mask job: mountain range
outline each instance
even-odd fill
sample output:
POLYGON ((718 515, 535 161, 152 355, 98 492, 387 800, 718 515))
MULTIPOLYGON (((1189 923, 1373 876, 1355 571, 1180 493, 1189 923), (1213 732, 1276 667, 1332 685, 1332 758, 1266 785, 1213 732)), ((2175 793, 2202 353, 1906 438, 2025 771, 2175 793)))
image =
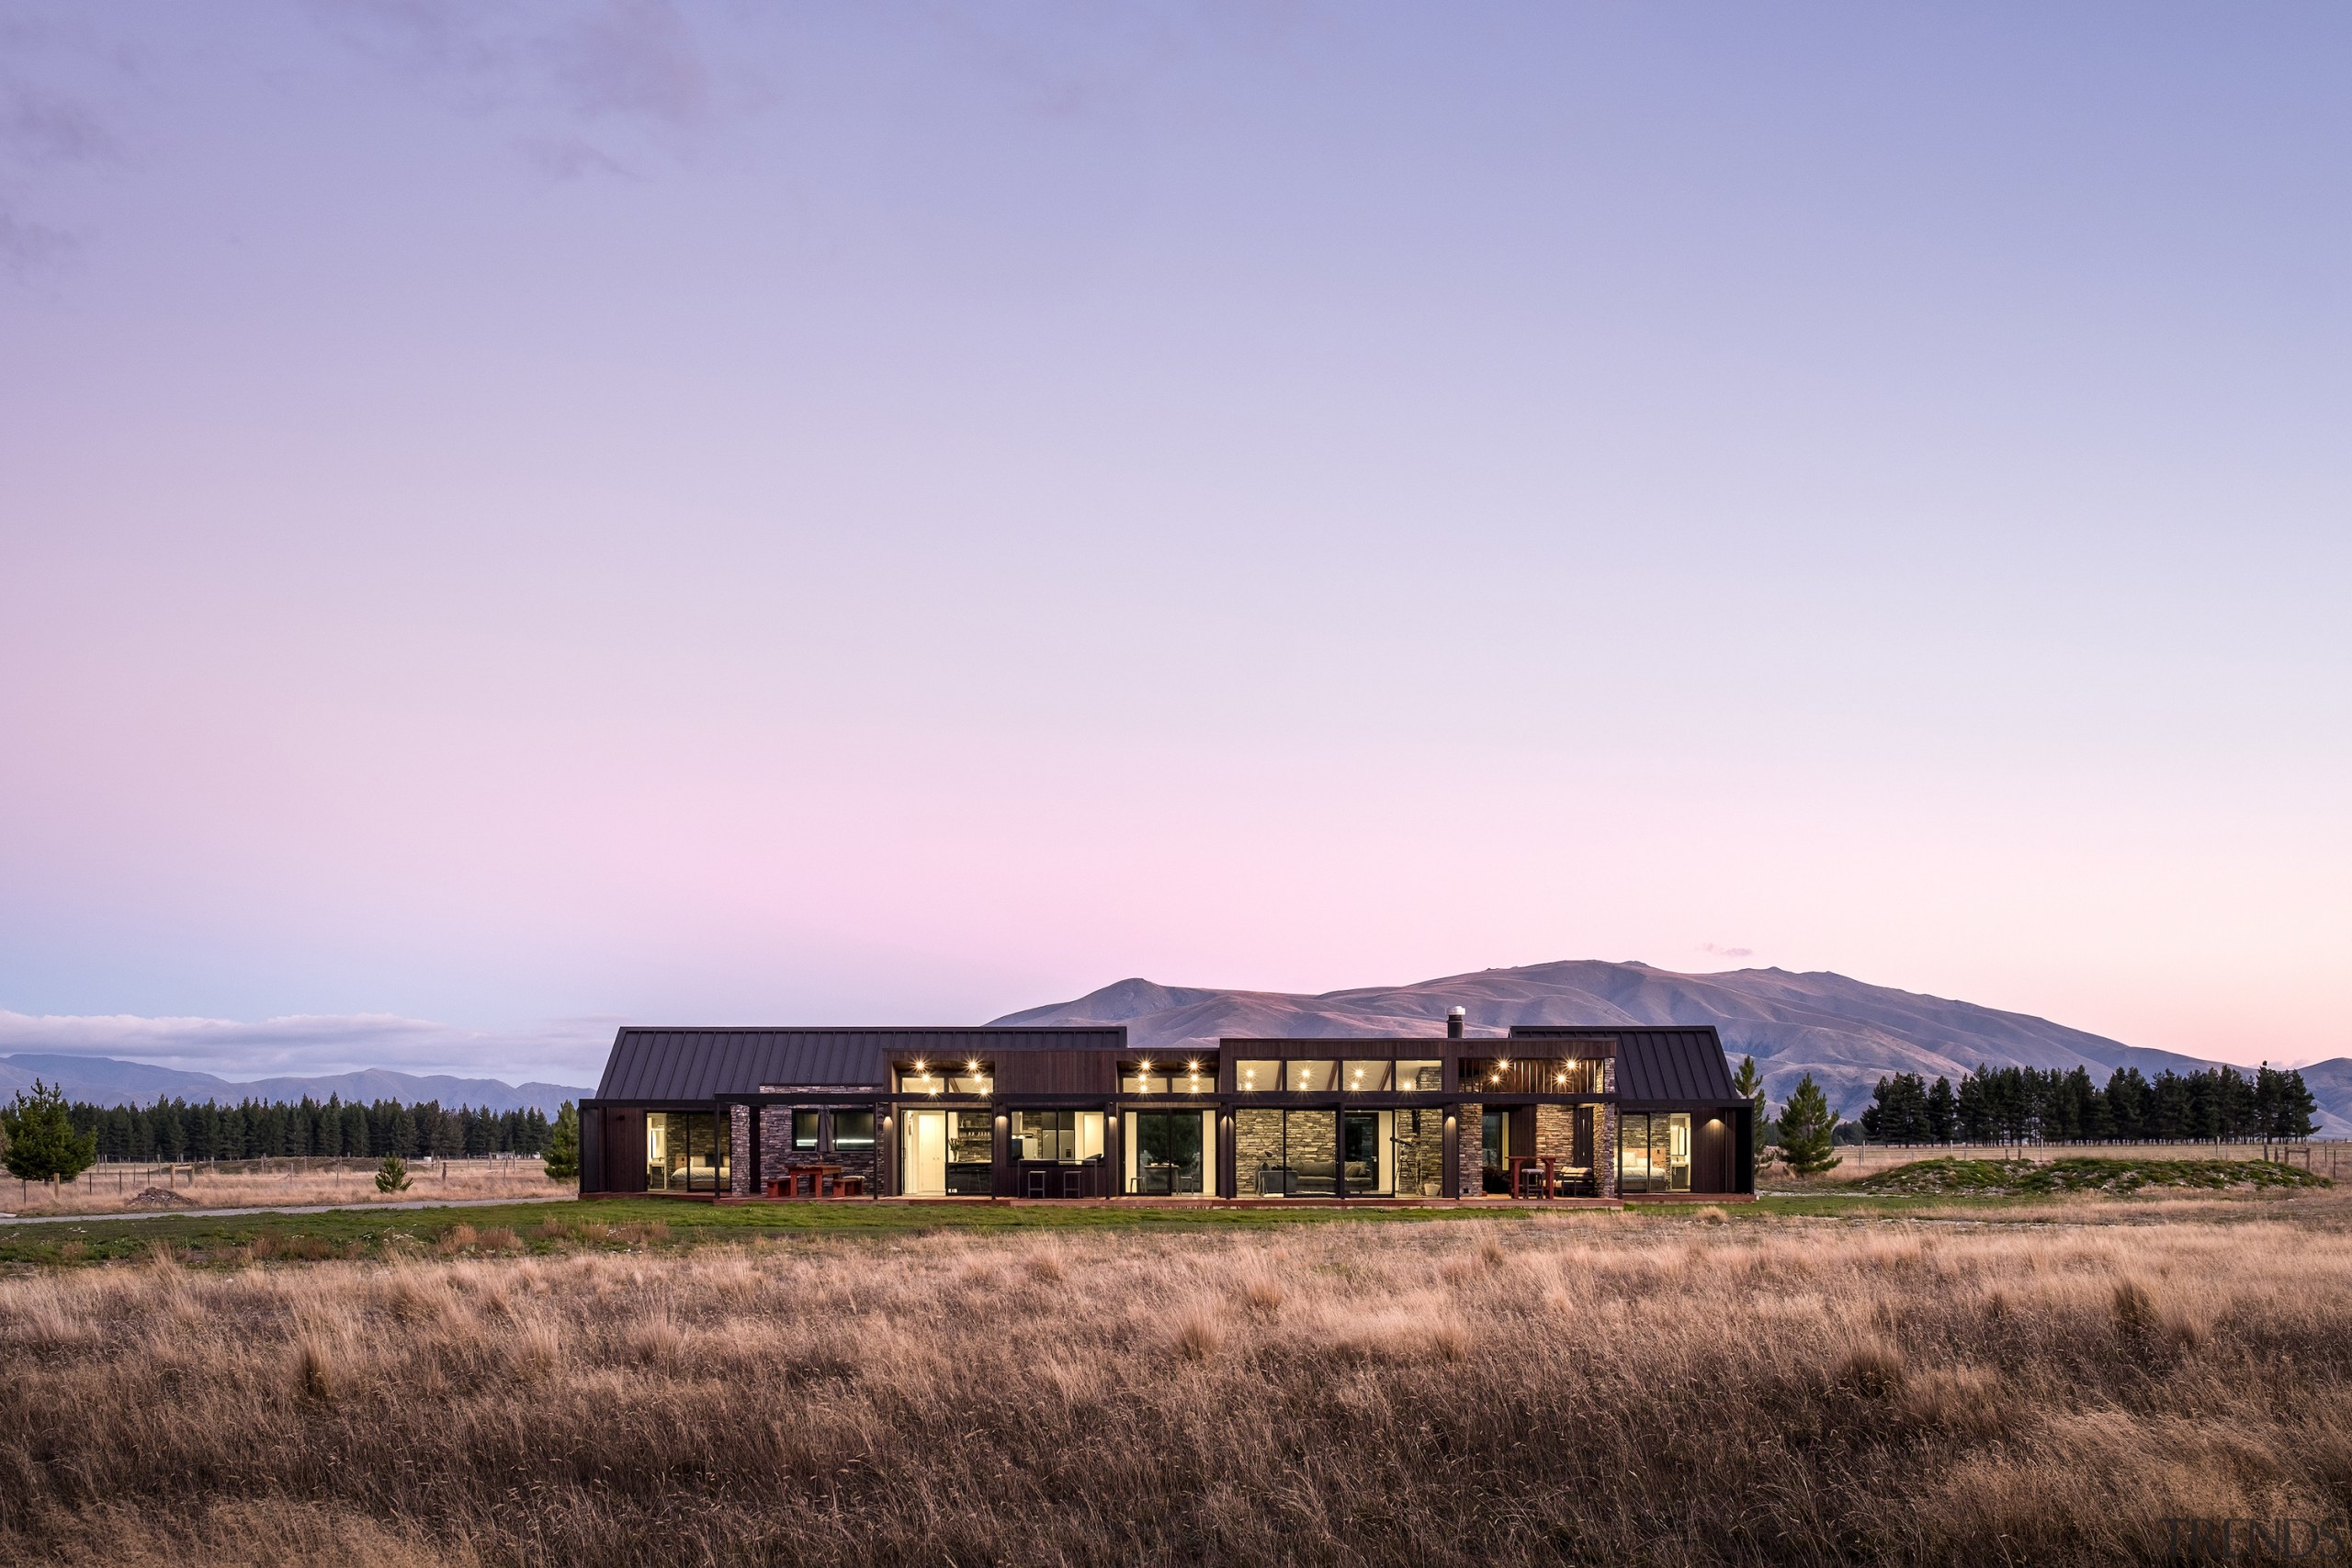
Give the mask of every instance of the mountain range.
MULTIPOLYGON (((1463 1006, 1471 1034, 1501 1035, 1513 1024, 1713 1024, 1733 1061, 1752 1054, 1772 1100, 1781 1100, 1806 1072, 1812 1074, 1842 1115, 1858 1115, 1881 1076, 1907 1071, 1954 1081, 1978 1066, 2087 1067, 2100 1081, 2118 1067, 2188 1072, 2217 1063, 2129 1044, 2031 1016, 1863 983, 1837 974, 1763 968, 1705 974, 1677 973, 1634 962, 1564 961, 1453 976, 1404 986, 1298 994, 1163 986, 1139 977, 1120 981, 1071 1001, 1020 1011, 994 1021, 1000 1024, 1125 1024, 1137 1047, 1170 1051, 1230 1036, 1419 1035, 1439 1032, 1450 1009, 1463 1006)), ((2352 1059, 2338 1058, 2302 1068, 2328 1136, 2352 1134, 2352 1059)))
MULTIPOLYGON (((1867 984, 1837 974, 1763 968, 1704 974, 1678 973, 1632 962, 1567 961, 1456 975, 1408 985, 1303 994, 1169 986, 1133 977, 1070 1000, 997 1018, 995 1024, 1125 1024, 1137 1048, 1171 1051, 1234 1036, 1440 1034, 1449 1010, 1463 1006, 1472 1035, 1503 1035, 1513 1023, 1714 1024, 1732 1060, 1752 1054, 1772 1099, 1782 1100, 1804 1074, 1812 1073, 1842 1115, 1858 1115, 1881 1076, 1906 1071, 1953 1079, 1978 1066, 2086 1067, 2100 1080, 2117 1067, 2188 1073, 2218 1063, 2136 1046, 2023 1014, 1867 984)), ((40 1077, 73 1099, 101 1103, 148 1102, 161 1096, 229 1102, 248 1099, 434 1100, 501 1111, 537 1107, 552 1115, 562 1100, 583 1100, 593 1091, 557 1084, 415 1075, 385 1069, 242 1081, 113 1058, 59 1054, 0 1055, 0 1098, 40 1077)), ((2301 1067, 2326 1136, 2352 1136, 2352 1058, 2336 1058, 2301 1067)))
POLYGON ((591 1090, 541 1082, 511 1085, 500 1079, 414 1075, 378 1067, 314 1077, 280 1077, 236 1082, 212 1075, 106 1057, 54 1054, 20 1054, 0 1057, 0 1097, 31 1086, 36 1078, 58 1088, 67 1100, 100 1104, 147 1103, 164 1097, 227 1104, 243 1100, 297 1101, 305 1097, 322 1101, 334 1094, 347 1101, 396 1100, 408 1103, 435 1100, 448 1108, 466 1106, 500 1111, 538 1108, 552 1117, 563 1100, 586 1099, 591 1090))

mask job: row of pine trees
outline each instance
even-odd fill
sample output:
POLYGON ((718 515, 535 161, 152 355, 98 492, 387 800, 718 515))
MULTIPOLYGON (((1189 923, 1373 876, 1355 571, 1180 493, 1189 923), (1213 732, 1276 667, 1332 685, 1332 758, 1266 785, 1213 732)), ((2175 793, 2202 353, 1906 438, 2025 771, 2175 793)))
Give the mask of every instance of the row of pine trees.
POLYGON ((1917 1073, 1883 1077, 1860 1120, 1864 1134, 1874 1141, 1899 1144, 2119 1141, 2232 1141, 2308 1137, 2317 1105, 2299 1072, 2265 1066, 2250 1077, 2227 1066, 2184 1074, 2165 1069, 2151 1081, 2136 1068, 2117 1068, 2102 1089, 2084 1068, 1982 1067, 1964 1075, 1957 1089, 1943 1077, 1928 1085, 1917 1073))
POLYGON ((326 1101, 271 1102, 249 1100, 232 1105, 160 1098, 153 1106, 102 1106, 75 1101, 66 1109, 75 1130, 96 1135, 98 1159, 108 1161, 176 1161, 322 1156, 375 1158, 544 1154, 548 1147, 549 1120, 538 1109, 502 1111, 463 1107, 445 1109, 436 1100, 407 1104, 396 1101, 345 1102, 333 1096, 326 1101))

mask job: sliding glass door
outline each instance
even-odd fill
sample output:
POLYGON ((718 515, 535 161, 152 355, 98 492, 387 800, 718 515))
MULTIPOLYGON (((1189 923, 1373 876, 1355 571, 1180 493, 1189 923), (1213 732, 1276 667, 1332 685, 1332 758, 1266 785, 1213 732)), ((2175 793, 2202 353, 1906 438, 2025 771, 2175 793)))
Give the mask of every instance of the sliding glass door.
POLYGON ((1204 1114, 1198 1110, 1128 1113, 1127 1126, 1131 1154, 1130 1190, 1141 1194, 1174 1195, 1199 1194, 1204 1190, 1204 1114))

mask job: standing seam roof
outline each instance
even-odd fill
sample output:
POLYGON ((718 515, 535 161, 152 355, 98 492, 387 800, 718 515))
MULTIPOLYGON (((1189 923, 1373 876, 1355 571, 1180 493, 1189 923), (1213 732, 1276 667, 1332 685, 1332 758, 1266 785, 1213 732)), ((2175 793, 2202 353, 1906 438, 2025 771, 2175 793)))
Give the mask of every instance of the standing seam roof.
POLYGON ((622 1028, 616 1035, 595 1095, 600 1100, 700 1100, 718 1094, 756 1092, 763 1083, 879 1089, 885 1086, 892 1056, 933 1055, 951 1059, 959 1052, 1001 1053, 1037 1050, 1123 1050, 1126 1044, 1126 1029, 1118 1026, 1080 1028, 792 1029, 690 1029, 622 1028))
POLYGON ((1618 1041, 1618 1095, 1622 1102, 1679 1101, 1713 1104, 1740 1104, 1742 1098, 1733 1087, 1727 1062, 1715 1026, 1619 1026, 1567 1027, 1514 1026, 1512 1038, 1549 1039, 1612 1037, 1618 1041))

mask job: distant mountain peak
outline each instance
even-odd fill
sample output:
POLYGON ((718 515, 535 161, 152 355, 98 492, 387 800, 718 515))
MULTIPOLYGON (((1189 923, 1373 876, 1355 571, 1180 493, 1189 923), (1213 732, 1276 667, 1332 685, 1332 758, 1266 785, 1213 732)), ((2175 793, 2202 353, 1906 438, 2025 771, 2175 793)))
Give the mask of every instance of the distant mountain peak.
MULTIPOLYGON (((2029 1015, 1865 983, 1832 971, 1792 972, 1775 966, 1706 973, 1679 973, 1638 961, 1564 959, 1510 968, 1490 968, 1407 984, 1301 994, 1170 986, 1140 977, 1122 980, 1069 1002, 1007 1015, 998 1024, 1124 1023, 1137 1047, 1159 1050, 1212 1043, 1219 1037, 1436 1034, 1449 1008, 1462 1005, 1473 1033, 1501 1033, 1515 1024, 1713 1025, 1733 1059, 1752 1054, 1776 1100, 1810 1072, 1845 1114, 1859 1111, 1880 1077, 1903 1071, 1953 1079, 1981 1066, 2112 1069, 2190 1071, 2214 1064, 2124 1043, 2029 1015)), ((2352 1123, 2352 1071, 2306 1073, 2328 1116, 2352 1123)))

